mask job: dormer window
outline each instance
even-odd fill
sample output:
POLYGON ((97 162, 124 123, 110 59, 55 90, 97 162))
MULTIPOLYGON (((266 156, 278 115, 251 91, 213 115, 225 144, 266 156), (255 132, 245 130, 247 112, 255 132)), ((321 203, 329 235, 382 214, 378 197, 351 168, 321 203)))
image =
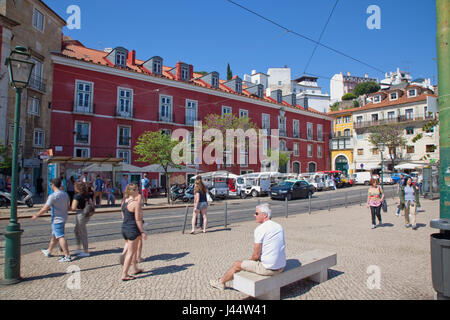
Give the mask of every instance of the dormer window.
POLYGON ((398 98, 398 94, 397 92, 393 92, 391 93, 390 94, 390 100, 397 100, 398 98))
POLYGON ((213 88, 219 88, 219 78, 218 74, 212 74, 212 84, 211 84, 213 88))
POLYGON ((379 95, 375 96, 374 95, 373 102, 375 103, 379 103, 381 100, 381 96, 379 95))
POLYGON ((278 103, 282 103, 282 94, 281 90, 278 90, 277 93, 277 101, 278 103))
POLYGON ((242 93, 242 82, 240 81, 236 81, 236 92, 241 93, 242 93))
POLYGON ((263 98, 263 94, 264 90, 262 85, 258 85, 257 94, 257 95, 259 98, 263 98))
POLYGON ((415 97, 416 95, 416 89, 409 89, 408 92, 408 97, 415 97))
POLYGON ((152 73, 157 74, 162 74, 162 62, 160 60, 156 60, 156 58, 153 62, 152 69, 152 73))
POLYGON ((154 74, 161 75, 162 73, 163 64, 163 60, 162 58, 158 56, 155 56, 150 59, 146 61, 143 65, 144 67, 154 74))
POLYGON ((186 65, 182 65, 181 68, 181 80, 184 81, 188 81, 189 79, 189 67, 186 65))
POLYGON ((126 52, 121 51, 117 51, 116 56, 116 60, 115 62, 116 66, 120 66, 125 67, 126 65, 127 56, 126 52))

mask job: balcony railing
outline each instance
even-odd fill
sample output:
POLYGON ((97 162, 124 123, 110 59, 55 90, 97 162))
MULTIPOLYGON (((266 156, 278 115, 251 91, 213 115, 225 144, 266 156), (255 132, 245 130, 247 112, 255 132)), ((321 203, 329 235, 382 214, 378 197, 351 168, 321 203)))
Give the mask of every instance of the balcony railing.
POLYGON ((87 134, 82 134, 76 133, 76 137, 75 142, 77 143, 88 144, 89 142, 89 135, 87 134))
POLYGON ((28 87, 38 90, 42 92, 46 92, 46 80, 41 77, 38 77, 34 75, 31 75, 28 87))
POLYGON ((85 114, 94 114, 95 112, 95 104, 90 104, 88 107, 84 106, 77 105, 76 103, 73 103, 73 111, 74 113, 85 114))
POLYGON ((287 133, 285 128, 279 128, 279 136, 283 137, 287 137, 287 133))
POLYGON ((119 136, 118 141, 119 146, 130 146, 130 143, 131 137, 125 136, 119 136))
POLYGON ((188 125, 192 126, 196 123, 194 122, 199 120, 198 119, 194 117, 186 117, 185 120, 185 124, 188 125))
POLYGON ((336 150, 353 149, 354 145, 352 139, 349 137, 342 137, 338 138, 333 138, 330 142, 330 149, 332 150, 336 150))
POLYGON ((119 109, 116 109, 115 117, 120 118, 124 118, 128 119, 133 118, 133 112, 132 110, 127 112, 128 111, 119 111, 119 109))
POLYGON ((166 122, 171 123, 175 122, 174 115, 175 114, 168 114, 158 113, 158 121, 162 122, 166 122))
POLYGON ((383 119, 368 121, 360 121, 354 122, 354 128, 358 129, 363 128, 381 125, 410 122, 418 121, 422 121, 430 119, 434 119, 434 116, 428 116, 430 115, 425 116, 424 114, 408 114, 406 115, 400 115, 400 116, 383 119))

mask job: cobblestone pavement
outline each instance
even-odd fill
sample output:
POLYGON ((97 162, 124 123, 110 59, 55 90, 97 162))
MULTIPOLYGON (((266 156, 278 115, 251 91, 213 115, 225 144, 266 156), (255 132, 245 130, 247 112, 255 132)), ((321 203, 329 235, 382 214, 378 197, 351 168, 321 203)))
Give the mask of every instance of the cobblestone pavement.
MULTIPOLYGON (((233 300, 246 299, 246 295, 232 289, 221 291, 208 286, 209 279, 220 277, 234 261, 249 258, 253 248, 253 231, 257 224, 253 222, 231 224, 230 229, 212 228, 205 234, 200 233, 193 235, 176 232, 152 235, 144 243, 143 255, 146 260, 139 266, 145 270, 135 281, 122 282, 119 255, 124 244, 121 240, 91 243, 89 248, 93 256, 75 260, 70 263, 58 263, 58 257, 45 258, 40 251, 22 256, 22 274, 24 281, 12 286, 0 287, 0 299, 113 299, 204 300, 233 300), (80 276, 80 289, 73 288, 74 280, 80 276), (82 272, 70 274, 74 269, 82 272)), ((418 213, 417 220, 419 227, 417 231, 404 227, 404 217, 395 217, 396 207, 390 198, 388 213, 383 214, 384 226, 372 230, 369 209, 358 205, 314 212, 310 215, 305 214, 273 219, 284 226, 287 246, 287 258, 294 258, 303 251, 320 248, 336 252, 338 264, 329 270, 329 280, 317 285, 304 279, 281 289, 281 298, 287 300, 352 299, 433 299, 434 292, 431 278, 430 235, 439 231, 429 227, 429 220, 439 218, 439 200, 422 200, 422 212, 418 213), (367 282, 371 274, 368 269, 372 265, 381 272, 380 289, 369 289, 367 282)), ((0 262, 0 271, 3 276, 4 258, 0 262)), ((241 212, 250 215, 254 212, 241 212)))

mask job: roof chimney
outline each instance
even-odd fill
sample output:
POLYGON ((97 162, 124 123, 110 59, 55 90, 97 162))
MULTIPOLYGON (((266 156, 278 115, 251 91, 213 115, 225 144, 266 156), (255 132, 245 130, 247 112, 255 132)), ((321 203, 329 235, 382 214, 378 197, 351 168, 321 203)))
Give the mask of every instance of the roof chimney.
POLYGON ((134 50, 128 52, 127 63, 131 65, 135 65, 136 51, 134 50))
POLYGON ((251 72, 251 76, 252 75, 256 74, 256 70, 252 70, 251 72))
POLYGON ((347 72, 347 76, 351 76, 351 73, 349 72, 347 72))

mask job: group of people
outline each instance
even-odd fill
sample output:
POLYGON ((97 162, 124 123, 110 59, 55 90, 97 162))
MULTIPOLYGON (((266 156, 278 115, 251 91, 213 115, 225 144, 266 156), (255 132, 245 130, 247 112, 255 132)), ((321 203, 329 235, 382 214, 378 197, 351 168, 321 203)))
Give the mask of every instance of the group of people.
MULTIPOLYGON (((417 178, 406 177, 402 174, 398 183, 397 192, 399 196, 399 203, 396 215, 398 218, 402 209, 405 220, 405 227, 407 228, 411 227, 413 231, 418 229, 416 222, 416 215, 417 211, 420 206, 420 186, 417 178)), ((382 210, 383 205, 387 206, 385 203, 385 194, 382 189, 377 178, 372 178, 370 181, 370 186, 368 190, 367 205, 370 208, 372 224, 372 229, 382 225, 381 208, 382 210), (378 218, 378 225, 375 223, 378 218)))

